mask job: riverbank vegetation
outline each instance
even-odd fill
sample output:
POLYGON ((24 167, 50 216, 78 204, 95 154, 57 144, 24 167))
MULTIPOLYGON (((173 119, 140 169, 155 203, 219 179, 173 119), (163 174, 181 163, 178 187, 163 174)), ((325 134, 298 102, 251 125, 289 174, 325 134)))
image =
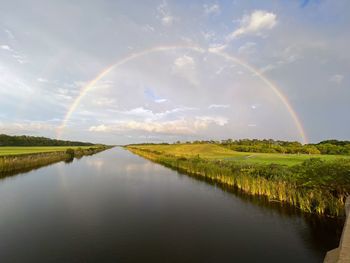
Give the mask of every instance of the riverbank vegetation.
POLYGON ((91 155, 102 151, 111 148, 111 146, 101 145, 97 145, 89 143, 74 141, 67 141, 45 138, 46 137, 22 136, 13 136, 2 134, 0 134, 0 177, 6 176, 22 172, 24 172, 57 162, 62 161, 70 162, 75 158, 80 158, 85 155, 91 155))
POLYGON ((10 175, 16 174, 21 172, 25 172, 44 166, 61 161, 69 162, 77 158, 81 158, 82 156, 91 155, 105 150, 111 148, 110 146, 100 145, 94 145, 96 146, 84 147, 0 147, 0 177, 4 177, 10 175))
POLYGON ((99 146, 50 146, 32 147, 28 146, 24 147, 19 147, 15 146, 17 147, 0 147, 0 156, 20 155, 27 154, 45 153, 54 152, 63 152, 67 150, 67 149, 80 150, 86 150, 86 149, 98 147, 99 146))
POLYGON ((290 204, 306 212, 332 216, 343 216, 345 198, 350 192, 350 156, 325 155, 262 153, 249 153, 237 152, 219 144, 192 144, 154 145, 131 145, 126 147, 134 153, 161 164, 186 173, 204 177, 229 187, 236 188, 248 194, 263 196, 273 201, 290 204))

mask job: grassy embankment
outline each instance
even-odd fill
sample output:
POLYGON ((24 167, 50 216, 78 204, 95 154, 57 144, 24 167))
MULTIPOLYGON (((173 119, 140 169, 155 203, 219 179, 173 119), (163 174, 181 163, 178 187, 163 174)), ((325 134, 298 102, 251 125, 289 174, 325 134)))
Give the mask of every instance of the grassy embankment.
POLYGON ((81 158, 82 156, 94 154, 110 148, 109 146, 99 145, 93 146, 85 146, 77 147, 60 146, 26 147, 0 147, 0 177, 27 171, 34 169, 57 162, 62 161, 71 161, 75 158, 81 158))
POLYGON ((288 203, 306 212, 332 216, 343 216, 345 198, 350 192, 350 156, 323 155, 283 154, 259 153, 250 153, 236 152, 221 146, 212 144, 176 144, 174 145, 131 145, 126 147, 131 151, 146 158, 186 173, 204 177, 230 187, 235 187, 249 194, 263 196, 271 200, 288 203))

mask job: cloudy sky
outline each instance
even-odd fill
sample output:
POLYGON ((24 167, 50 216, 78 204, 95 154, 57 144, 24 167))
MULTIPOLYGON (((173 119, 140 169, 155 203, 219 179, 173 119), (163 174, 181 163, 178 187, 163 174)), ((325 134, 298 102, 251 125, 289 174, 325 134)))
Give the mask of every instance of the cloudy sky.
POLYGON ((150 1, 35 1, 12 1, 1 1, 0 16, 0 133, 38 135, 58 138, 120 144, 133 142, 236 138, 271 138, 303 141, 303 135, 310 143, 330 138, 350 139, 350 16, 350 1, 345 0, 223 1, 150 1))

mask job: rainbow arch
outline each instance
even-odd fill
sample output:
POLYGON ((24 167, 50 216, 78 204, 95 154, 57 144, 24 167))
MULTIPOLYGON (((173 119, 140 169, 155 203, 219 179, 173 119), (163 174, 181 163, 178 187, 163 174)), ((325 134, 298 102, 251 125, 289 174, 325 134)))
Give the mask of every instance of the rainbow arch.
POLYGON ((93 88, 96 83, 115 69, 132 60, 140 57, 154 53, 171 51, 176 50, 181 50, 181 49, 194 51, 200 53, 207 53, 214 54, 234 63, 238 64, 249 71, 255 74, 263 83, 269 87, 280 100, 286 108, 294 123, 301 139, 302 143, 308 143, 307 136, 299 117, 286 96, 280 89, 259 70, 255 68, 251 65, 234 56, 221 51, 219 49, 213 48, 206 49, 198 46, 188 46, 175 45, 171 46, 159 46, 133 53, 123 58, 101 71, 96 77, 91 80, 80 90, 79 94, 68 109, 63 119, 61 124, 57 129, 57 138, 60 138, 70 118, 80 103, 83 97, 93 88))

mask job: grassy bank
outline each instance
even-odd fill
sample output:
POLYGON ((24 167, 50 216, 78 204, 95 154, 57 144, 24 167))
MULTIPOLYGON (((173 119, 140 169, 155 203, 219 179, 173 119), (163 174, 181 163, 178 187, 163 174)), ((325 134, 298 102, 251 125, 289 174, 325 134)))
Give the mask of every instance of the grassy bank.
POLYGON ((199 157, 203 159, 229 161, 237 161, 246 164, 271 164, 271 163, 291 166, 302 163, 302 162, 311 158, 319 158, 326 161, 336 160, 341 158, 350 159, 350 156, 346 155, 332 155, 310 154, 292 154, 270 153, 260 153, 240 152, 234 151, 222 146, 213 144, 180 144, 164 145, 161 144, 157 145, 134 145, 136 147, 161 153, 162 154, 169 154, 178 157, 187 157, 185 158, 199 157))
POLYGON ((127 148, 134 153, 164 165, 186 173, 204 177, 227 186, 239 189, 249 194, 263 196, 271 200, 290 204, 306 212, 332 216, 343 216, 345 197, 350 193, 350 159, 339 156, 330 156, 316 155, 320 158, 309 158, 315 156, 305 155, 261 154, 254 158, 249 157, 220 146, 207 144, 208 145, 183 144, 181 145, 148 145, 128 146, 127 148))
POLYGON ((34 169, 57 162, 62 161, 71 161, 75 158, 79 158, 86 155, 91 155, 105 150, 111 147, 106 146, 91 146, 89 147, 0 147, 0 176, 3 177, 21 172, 25 172, 34 169))
POLYGON ((67 149, 80 150, 86 150, 90 148, 95 148, 99 146, 80 146, 82 147, 76 146, 47 146, 33 147, 19 146, 21 147, 16 146, 12 146, 10 147, 0 147, 0 156, 4 156, 30 154, 40 153, 57 152, 63 152, 67 150, 67 149))

